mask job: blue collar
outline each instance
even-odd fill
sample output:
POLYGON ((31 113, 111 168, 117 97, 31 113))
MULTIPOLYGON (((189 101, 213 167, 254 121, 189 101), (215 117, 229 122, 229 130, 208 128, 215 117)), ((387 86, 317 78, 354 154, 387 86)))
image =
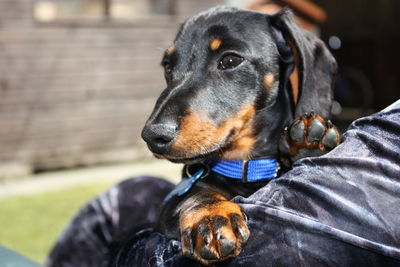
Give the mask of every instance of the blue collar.
POLYGON ((210 164, 211 171, 215 172, 229 178, 240 180, 243 182, 256 182, 261 181, 270 180, 276 177, 280 168, 279 162, 274 158, 261 158, 247 161, 237 160, 225 161, 227 160, 219 161, 212 161, 210 164))
POLYGON ((187 173, 188 177, 184 177, 170 193, 166 196, 165 201, 167 201, 174 197, 179 197, 187 193, 196 182, 204 177, 208 176, 210 170, 229 178, 240 180, 245 183, 248 182, 254 182, 271 180, 276 177, 280 168, 279 162, 273 158, 264 158, 260 159, 255 159, 248 161, 235 160, 229 161, 212 161, 205 165, 210 167, 200 169, 194 174, 187 173))

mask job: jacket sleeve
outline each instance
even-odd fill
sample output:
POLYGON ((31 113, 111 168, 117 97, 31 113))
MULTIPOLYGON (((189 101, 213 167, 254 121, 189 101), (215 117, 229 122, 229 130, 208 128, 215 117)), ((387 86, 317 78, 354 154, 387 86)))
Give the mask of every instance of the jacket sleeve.
POLYGON ((252 234, 244 253, 237 260, 239 266, 249 260, 245 253, 249 253, 252 262, 261 258, 273 265, 289 265, 348 266, 387 266, 400 264, 400 216, 398 208, 400 204, 400 100, 381 112, 354 122, 344 136, 344 142, 333 151, 321 157, 303 159, 297 163, 292 170, 261 189, 248 198, 236 198, 250 219, 250 227, 252 234))
MULTIPOLYGON (((233 201, 239 203, 249 218, 250 237, 241 254, 235 258, 215 265, 222 266, 268 266, 400 266, 400 260, 400 138, 400 100, 379 113, 355 121, 345 134, 343 143, 331 152, 321 157, 306 158, 297 162, 292 170, 259 190, 248 198, 236 197, 233 201)), ((180 252, 180 242, 166 239, 164 236, 149 229, 140 232, 129 243, 117 249, 115 254, 110 259, 107 266, 200 266, 199 264, 183 257, 180 252)))

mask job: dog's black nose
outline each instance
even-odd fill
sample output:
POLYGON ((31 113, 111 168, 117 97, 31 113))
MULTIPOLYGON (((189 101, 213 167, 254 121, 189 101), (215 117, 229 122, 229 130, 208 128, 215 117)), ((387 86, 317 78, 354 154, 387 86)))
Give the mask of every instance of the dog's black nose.
POLYGON ((142 132, 142 137, 147 144, 150 150, 154 153, 161 154, 165 154, 169 149, 176 135, 177 131, 177 126, 171 123, 166 123, 164 124, 150 124, 145 126, 142 132))

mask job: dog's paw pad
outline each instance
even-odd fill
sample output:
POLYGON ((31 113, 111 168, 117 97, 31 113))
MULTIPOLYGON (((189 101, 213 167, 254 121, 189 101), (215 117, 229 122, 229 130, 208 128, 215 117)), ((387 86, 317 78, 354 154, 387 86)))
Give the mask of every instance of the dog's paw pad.
POLYGON ((247 226, 245 215, 241 211, 238 205, 229 201, 223 201, 217 205, 208 207, 202 211, 197 209, 184 213, 181 217, 180 222, 182 246, 183 253, 187 256, 192 258, 206 265, 215 262, 223 261, 240 253, 242 245, 246 242, 249 237, 250 233, 247 226))
POLYGON ((329 121, 328 122, 328 129, 322 139, 322 142, 323 146, 330 150, 336 147, 340 142, 340 135, 338 132, 338 131, 334 125, 329 121))
POLYGON ((305 157, 312 156, 318 156, 328 152, 340 144, 341 139, 340 134, 336 127, 329 121, 325 121, 322 117, 311 112, 297 118, 293 121, 289 127, 285 128, 284 133, 283 133, 279 142, 279 150, 281 155, 281 159, 284 165, 290 166, 292 162, 305 157))

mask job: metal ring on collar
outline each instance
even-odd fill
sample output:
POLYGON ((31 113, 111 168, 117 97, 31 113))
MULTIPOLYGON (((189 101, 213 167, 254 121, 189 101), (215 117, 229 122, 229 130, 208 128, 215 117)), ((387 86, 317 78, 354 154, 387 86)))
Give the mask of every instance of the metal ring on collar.
POLYGON ((208 173, 209 175, 211 169, 210 169, 209 165, 203 163, 199 163, 197 164, 189 165, 185 165, 185 169, 184 171, 186 175, 188 178, 192 178, 193 176, 193 175, 190 171, 190 167, 197 166, 201 165, 200 166, 206 171, 202 174, 201 178, 208 176, 208 173))

